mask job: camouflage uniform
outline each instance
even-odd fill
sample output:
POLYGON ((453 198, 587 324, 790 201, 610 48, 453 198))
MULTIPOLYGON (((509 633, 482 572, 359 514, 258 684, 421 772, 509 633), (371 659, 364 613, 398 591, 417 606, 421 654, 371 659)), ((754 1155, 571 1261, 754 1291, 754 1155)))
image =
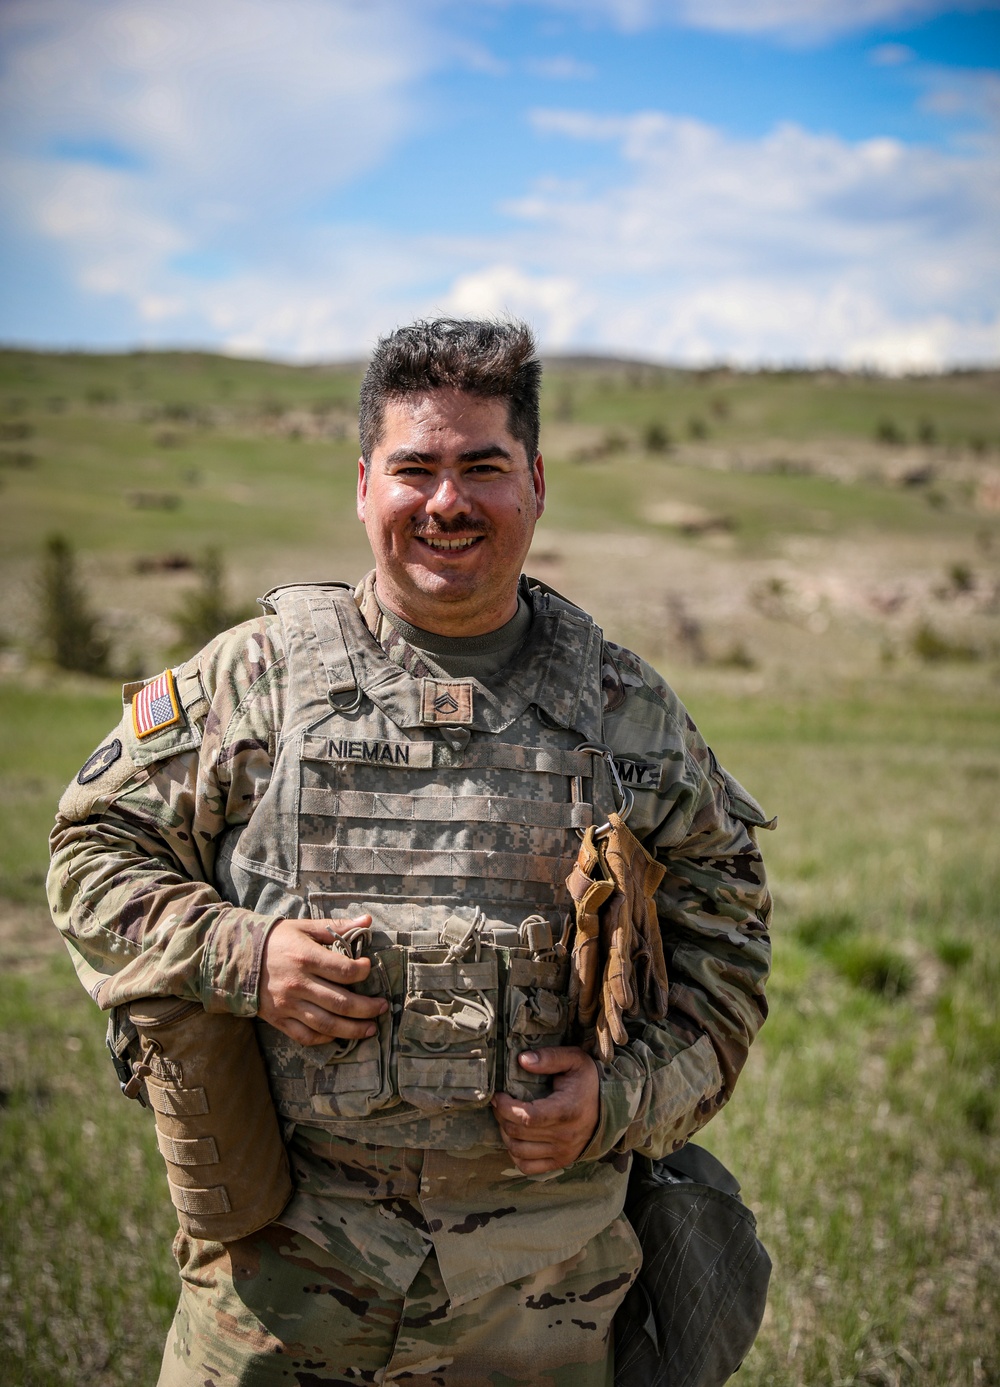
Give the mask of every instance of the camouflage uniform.
MULTIPOLYGON (((103 1008, 153 994, 195 998, 209 1010, 254 1016, 263 941, 275 918, 373 913, 382 981, 394 996, 412 986, 413 964, 399 945, 420 949, 469 923, 480 902, 495 948, 465 971, 482 998, 505 1007, 486 964, 501 957, 507 991, 555 1018, 550 1034, 520 1045, 563 1042, 565 973, 543 948, 568 900, 561 885, 575 856, 575 829, 613 807, 610 778, 580 742, 605 741, 636 800, 629 826, 668 866, 658 897, 671 989, 667 1020, 629 1023, 630 1040, 600 1072, 600 1116, 593 1138, 574 1166, 546 1177, 521 1176, 504 1150, 482 1083, 483 1062, 458 1055, 445 1081, 466 1100, 449 1110, 434 1049, 407 1044, 391 1014, 348 1069, 338 1043, 304 1050, 258 1022, 278 1110, 297 1126, 290 1143, 298 1190, 277 1226, 230 1246, 178 1239, 184 1291, 165 1359, 163 1383, 389 1381, 412 1373, 455 1384, 561 1381, 569 1364, 578 1387, 605 1382, 609 1322, 637 1267, 636 1243, 621 1214, 629 1150, 657 1154, 682 1144, 727 1101, 765 1011, 769 904, 754 832, 765 820, 757 804, 720 768, 676 697, 638 656, 602 639, 587 617, 535 586, 528 594, 536 615, 524 649, 488 688, 471 681, 440 681, 379 614, 370 577, 354 595, 365 624, 332 588, 295 589, 275 599, 283 618, 265 617, 227 632, 176 673, 183 718, 174 726, 140 741, 127 717, 88 781, 66 791, 53 836, 50 900, 82 980, 103 1008), (338 1319, 277 1308, 305 1269, 360 1321, 350 1335, 338 1319), (527 914, 551 922, 540 954, 509 932, 527 914), (465 818, 426 826, 453 813, 435 794, 450 776, 465 818), (406 770, 419 795, 397 794, 400 756, 411 758, 406 770), (315 635, 304 611, 325 631, 343 630, 346 647, 315 635), (548 1313, 561 1300, 589 1304, 588 1314, 548 1313), (408 821, 386 837, 386 803, 408 821), (525 800, 511 799, 511 773, 525 780, 525 800), (574 787, 568 797, 546 787, 560 776, 574 787), (211 1361, 224 1376, 205 1379, 211 1361)), ((516 1049, 488 1059, 498 1087, 517 1092, 516 1049)), ((434 951, 411 955, 424 970, 444 967, 434 951)))

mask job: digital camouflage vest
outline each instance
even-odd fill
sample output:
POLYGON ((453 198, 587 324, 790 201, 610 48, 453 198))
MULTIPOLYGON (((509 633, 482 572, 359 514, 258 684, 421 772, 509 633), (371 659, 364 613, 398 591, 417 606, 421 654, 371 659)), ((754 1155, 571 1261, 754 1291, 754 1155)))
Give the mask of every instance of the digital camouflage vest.
POLYGON ((566 1041, 568 1028, 566 939, 571 902, 565 886, 584 829, 616 806, 604 758, 588 748, 602 739, 601 632, 586 614, 552 595, 534 591, 534 623, 517 659, 485 686, 473 679, 417 678, 391 661, 370 633, 346 584, 278 587, 263 600, 282 621, 288 667, 287 706, 269 786, 248 824, 235 829, 220 843, 216 879, 227 899, 272 917, 336 918, 370 913, 373 928, 353 946, 374 961, 361 991, 392 998, 375 1037, 303 1048, 263 1022, 256 1023, 275 1099, 283 1118, 356 1139, 447 1147, 499 1143, 488 1100, 499 1089, 527 1099, 543 1096, 548 1081, 530 1079, 516 1063, 519 1051, 566 1041))

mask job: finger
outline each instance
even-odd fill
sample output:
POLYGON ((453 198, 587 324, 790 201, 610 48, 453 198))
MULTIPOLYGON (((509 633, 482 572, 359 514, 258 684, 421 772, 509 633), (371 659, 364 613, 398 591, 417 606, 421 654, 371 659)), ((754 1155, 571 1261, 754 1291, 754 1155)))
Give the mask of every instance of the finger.
POLYGON ((352 1019, 332 1013, 326 1013, 318 1009, 304 1007, 286 1019, 291 1023, 296 1023, 312 1033, 318 1039, 301 1042, 308 1044, 316 1044, 333 1039, 360 1040, 369 1038, 377 1034, 377 1026, 369 1021, 352 1019))
POLYGON ((560 1148, 552 1143, 546 1142, 510 1140, 505 1140, 505 1145, 512 1155, 516 1155, 520 1159, 557 1159, 561 1153, 560 1148))
POLYGON ((526 1175, 536 1175, 564 1169, 571 1162, 552 1159, 536 1160, 525 1160, 513 1155, 515 1165, 520 1172, 526 1175))
POLYGON ((560 1125, 576 1116, 576 1105, 572 1098, 564 1094, 554 1093, 543 1098, 530 1101, 515 1100, 506 1094, 496 1094, 492 1102, 498 1122, 509 1125, 513 1130, 539 1130, 560 1125))
POLYGON ((507 1124, 514 1128, 531 1126, 534 1119, 535 1102, 513 1099, 508 1093, 496 1093, 491 1100, 491 1104, 498 1122, 502 1125, 507 1124))
POLYGON ((294 991, 287 1010, 294 1012, 300 1010, 302 1006, 309 1006, 323 1013, 339 1017, 369 1020, 385 1013, 389 1005, 388 1000, 381 996, 369 996, 320 980, 305 979, 294 991))
POLYGON ((275 1018, 270 1024, 294 1041, 303 1046, 313 1046, 325 1043, 332 1037, 315 1030, 304 1023, 292 1017, 275 1018))
POLYGON ((369 913, 354 917, 323 917, 315 919, 309 918, 298 921, 304 928, 304 932, 308 933, 319 942, 328 943, 331 933, 341 935, 355 928, 367 928, 373 922, 369 913))
POLYGON ((554 1074, 567 1072, 580 1068, 584 1060, 592 1062, 586 1052, 575 1046, 553 1046, 522 1052, 519 1056, 519 1063, 529 1072, 541 1074, 554 1074))

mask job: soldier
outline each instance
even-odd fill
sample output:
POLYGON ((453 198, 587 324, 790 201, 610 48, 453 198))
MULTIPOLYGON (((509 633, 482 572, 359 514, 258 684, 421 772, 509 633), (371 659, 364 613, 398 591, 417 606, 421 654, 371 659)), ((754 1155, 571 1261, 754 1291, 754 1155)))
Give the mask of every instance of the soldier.
MULTIPOLYGON (((641 658, 606 639, 586 614, 520 572, 546 492, 538 445, 540 365, 524 325, 440 320, 403 327, 379 342, 361 388, 358 505, 376 565, 355 590, 337 583, 279 587, 262 600, 266 614, 224 633, 178 669, 124 691, 125 717, 63 796, 52 840, 50 902, 85 987, 106 1011, 151 998, 184 998, 211 1013, 253 1019, 295 1180, 288 1205, 259 1231, 229 1241, 177 1234, 182 1293, 163 1357, 160 1385, 390 1383, 415 1377, 451 1387, 609 1383, 612 1318, 639 1267, 638 1244, 621 1210, 632 1151, 656 1155, 679 1147, 726 1103, 764 1016, 770 906, 754 832, 766 822, 757 804, 718 764, 673 692, 641 658), (566 886, 583 832, 627 800, 630 827, 664 872, 655 898, 670 984, 666 1016, 634 1015, 605 1060, 574 1043, 567 992, 572 903, 566 886)), ((209 1160, 191 1153, 160 1137, 168 1161, 209 1160)))

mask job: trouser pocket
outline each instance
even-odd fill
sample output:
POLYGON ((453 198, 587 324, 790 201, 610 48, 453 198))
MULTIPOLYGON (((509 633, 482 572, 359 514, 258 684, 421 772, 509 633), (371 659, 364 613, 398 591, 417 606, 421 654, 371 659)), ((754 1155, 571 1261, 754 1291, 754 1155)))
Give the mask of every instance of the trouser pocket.
POLYGON ((397 1076, 399 1096, 422 1112, 433 1113, 460 1107, 486 1107, 494 1091, 498 970, 496 957, 492 952, 476 962, 448 961, 444 949, 409 953, 405 1002, 400 1022, 397 1076))
POLYGON ((529 1074, 518 1064, 518 1056, 526 1050, 565 1044, 569 1019, 566 992, 568 976, 567 962, 543 961, 513 957, 510 963, 505 1009, 506 1043, 504 1086, 507 1093, 516 1098, 531 1100, 546 1096, 551 1090, 551 1076, 529 1074))

